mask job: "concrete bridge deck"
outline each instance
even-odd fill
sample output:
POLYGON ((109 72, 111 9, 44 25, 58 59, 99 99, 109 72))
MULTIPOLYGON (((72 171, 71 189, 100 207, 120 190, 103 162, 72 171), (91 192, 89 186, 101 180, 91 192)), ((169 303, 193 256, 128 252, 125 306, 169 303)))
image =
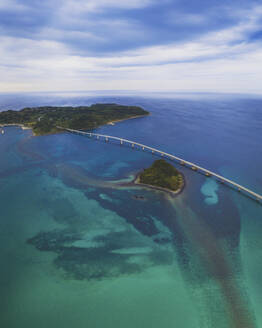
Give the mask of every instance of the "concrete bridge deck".
POLYGON ((77 130, 59 127, 56 128, 62 129, 69 132, 90 137, 94 137, 98 139, 104 140, 105 142, 114 141, 118 141, 121 145, 125 144, 129 144, 133 148, 138 148, 143 150, 143 151, 147 150, 154 154, 158 155, 162 157, 167 158, 170 160, 178 162, 179 164, 190 168, 193 170, 203 174, 209 177, 214 177, 220 182, 228 185, 250 197, 256 200, 262 204, 262 196, 243 186, 231 180, 224 177, 193 163, 168 153, 162 151, 155 148, 150 147, 143 144, 139 143, 129 140, 123 138, 105 135, 77 130))

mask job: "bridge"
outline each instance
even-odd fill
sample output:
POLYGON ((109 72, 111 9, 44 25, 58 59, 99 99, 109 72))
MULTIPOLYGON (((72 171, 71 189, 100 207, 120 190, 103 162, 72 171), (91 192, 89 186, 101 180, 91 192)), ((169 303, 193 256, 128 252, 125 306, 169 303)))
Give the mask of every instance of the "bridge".
POLYGON ((106 135, 88 132, 66 128, 58 127, 57 128, 76 134, 90 137, 91 138, 93 137, 98 140, 102 140, 106 142, 112 141, 120 144, 121 145, 130 145, 132 148, 141 149, 144 151, 148 151, 151 153, 170 160, 178 162, 181 165, 189 168, 195 171, 203 174, 207 177, 213 177, 221 183, 229 186, 241 192, 242 192, 246 195, 262 204, 262 196, 243 186, 233 181, 215 173, 202 167, 191 162, 185 160, 173 155, 151 147, 129 140, 123 138, 106 135))

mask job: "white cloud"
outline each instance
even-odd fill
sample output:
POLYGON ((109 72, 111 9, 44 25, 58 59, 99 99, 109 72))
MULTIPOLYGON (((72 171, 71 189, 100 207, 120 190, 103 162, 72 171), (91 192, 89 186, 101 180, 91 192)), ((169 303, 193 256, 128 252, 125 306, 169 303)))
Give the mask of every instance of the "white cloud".
MULTIPOLYGON (((260 87, 262 83, 262 45, 258 43, 251 44, 244 42, 246 35, 259 27, 262 10, 260 6, 249 12, 245 12, 245 18, 237 26, 208 34, 194 41, 163 46, 148 47, 134 51, 120 53, 116 56, 98 57, 72 55, 69 49, 60 42, 31 40, 6 37, 1 37, 0 58, 0 91, 10 91, 87 90, 119 89, 148 90, 171 90, 241 92, 261 93, 260 87)), ((97 38, 97 36, 84 32, 71 32, 71 37, 97 38)), ((60 36, 61 31, 49 29, 44 33, 52 33, 60 36)), ((121 22, 119 26, 125 26, 125 22, 121 22)))
POLYGON ((43 40, 48 35, 52 35, 52 39, 55 40, 62 40, 66 38, 68 39, 77 40, 82 40, 82 42, 87 42, 90 40, 97 42, 105 42, 104 38, 94 33, 87 31, 70 30, 66 31, 62 29, 47 27, 48 28, 43 28, 37 35, 39 39, 43 40))
POLYGON ((63 12, 65 12, 73 14, 87 12, 99 12, 109 8, 124 9, 130 9, 143 8, 148 6, 152 4, 155 0, 130 0, 126 1, 112 0, 77 0, 79 1, 71 0, 65 0, 62 7, 63 8, 63 12))
POLYGON ((0 0, 0 10, 9 10, 16 11, 25 10, 27 7, 25 5, 18 2, 14 0, 0 0))
POLYGON ((188 14, 184 13, 184 14, 177 12, 170 12, 167 16, 167 21, 171 24, 180 25, 178 24, 185 25, 183 24, 190 25, 200 25, 206 23, 212 19, 210 16, 197 14, 188 14))

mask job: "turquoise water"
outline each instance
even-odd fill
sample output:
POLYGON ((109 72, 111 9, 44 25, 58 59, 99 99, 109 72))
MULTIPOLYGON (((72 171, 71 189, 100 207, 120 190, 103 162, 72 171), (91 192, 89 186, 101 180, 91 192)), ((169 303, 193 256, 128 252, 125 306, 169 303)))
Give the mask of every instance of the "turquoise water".
MULTIPOLYGON (((261 296, 262 250, 262 206, 215 181, 180 167, 186 179, 186 187, 182 194, 171 200, 160 192, 127 186, 118 187, 117 181, 128 180, 142 168, 150 165, 155 158, 150 154, 65 133, 41 137, 32 137, 31 131, 9 126, 0 138, 0 224, 1 270, 0 274, 1 294, 1 327, 141 327, 207 327, 262 327, 261 296)), ((97 131, 131 139, 169 152, 210 169, 262 194, 262 177, 259 170, 262 164, 261 141, 262 99, 254 98, 194 95, 133 97, 129 96, 87 96, 82 94, 50 95, 0 95, 0 108, 21 108, 25 106, 50 104, 57 105, 79 105, 97 102, 114 102, 139 105, 152 112, 149 117, 122 122, 112 126, 102 127, 97 131)))

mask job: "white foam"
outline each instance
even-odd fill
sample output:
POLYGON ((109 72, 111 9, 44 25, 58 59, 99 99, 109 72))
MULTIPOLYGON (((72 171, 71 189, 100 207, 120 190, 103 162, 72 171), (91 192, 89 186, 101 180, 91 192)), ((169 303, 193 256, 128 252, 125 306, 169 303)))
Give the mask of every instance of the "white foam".
POLYGON ((99 193, 99 197, 104 200, 111 201, 109 202, 114 202, 114 200, 112 198, 105 194, 101 193, 100 195, 99 193))

